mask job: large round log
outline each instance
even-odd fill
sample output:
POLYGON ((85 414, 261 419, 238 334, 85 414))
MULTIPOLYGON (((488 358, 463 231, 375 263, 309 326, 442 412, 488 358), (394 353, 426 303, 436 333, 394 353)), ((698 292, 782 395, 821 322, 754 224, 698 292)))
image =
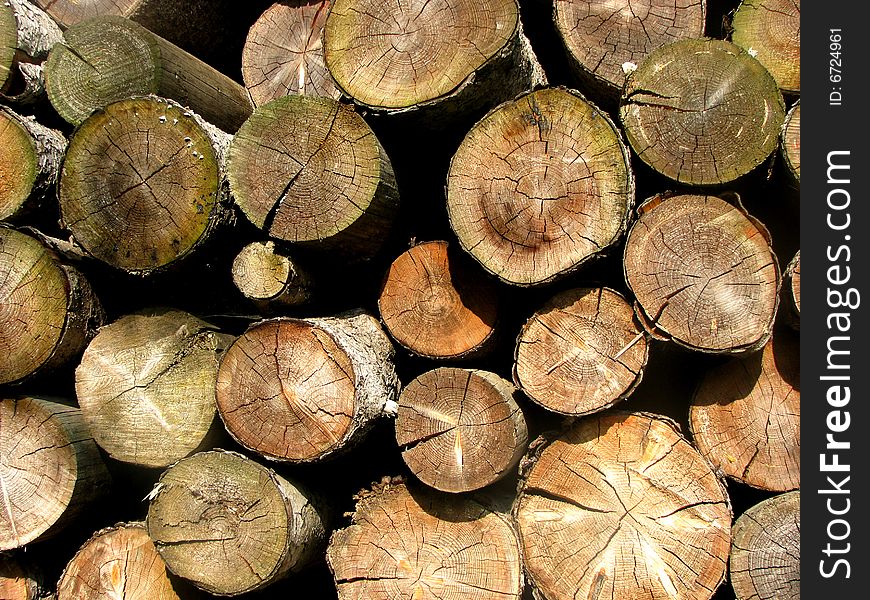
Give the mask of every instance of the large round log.
POLYGON ((634 182, 628 151, 617 129, 608 116, 575 92, 561 88, 536 91, 497 107, 472 128, 451 160, 446 191, 449 221, 462 247, 486 269, 508 283, 525 286, 545 283, 575 270, 616 242, 625 231, 634 198, 634 182))
POLYGON ((661 416, 612 412, 598 417, 580 420, 546 444, 536 443, 514 509, 526 566, 532 584, 542 598, 549 600, 583 598, 653 598, 710 599, 724 579, 731 538, 731 509, 725 488, 704 458, 677 432, 675 424, 661 416))
POLYGON ((796 94, 800 92, 800 0, 743 0, 731 19, 731 38, 734 43, 750 52, 773 76, 782 91, 796 94))
POLYGON ((27 0, 4 0, 0 5, 0 97, 7 102, 24 105, 31 104, 44 97, 45 88, 43 64, 53 46, 62 40, 62 32, 49 15, 27 0))

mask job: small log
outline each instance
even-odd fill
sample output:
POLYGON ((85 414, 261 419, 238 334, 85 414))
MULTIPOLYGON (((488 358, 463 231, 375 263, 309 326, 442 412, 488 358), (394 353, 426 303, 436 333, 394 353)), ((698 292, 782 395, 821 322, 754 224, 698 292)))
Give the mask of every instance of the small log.
POLYGON ((780 143, 781 153, 785 163, 786 169, 790 177, 796 184, 799 188, 800 180, 800 101, 797 101, 788 112, 782 130, 780 143))
POLYGON ((0 5, 0 99, 19 105, 33 104, 45 95, 45 85, 43 71, 43 64, 51 48, 62 39, 62 32, 50 16, 27 0, 4 0, 0 5))
POLYGON ((659 333, 688 348, 713 353, 734 353, 759 350, 771 336, 777 306, 781 275, 765 227, 741 208, 714 196, 675 195, 652 197, 638 209, 639 217, 630 230, 625 246, 624 267, 626 280, 637 300, 639 316, 659 333))
POLYGON ((32 117, 22 116, 7 108, 0 106, 0 220, 19 221, 36 213, 43 202, 54 189, 67 143, 65 138, 60 132, 41 125, 32 117))
POLYGON ((76 371, 75 382, 76 395, 84 417, 97 444, 116 460, 146 467, 165 467, 201 448, 216 417, 215 384, 220 356, 234 339, 231 335, 220 333, 212 325, 189 314, 175 310, 150 310, 125 316, 102 328, 88 346, 76 371))
POLYGON ((724 486, 701 455, 677 431, 676 424, 662 416, 611 412, 595 418, 582 419, 548 443, 533 443, 529 469, 521 486, 514 509, 529 580, 541 598, 552 600, 567 598, 674 598, 704 600, 711 598, 724 578, 730 546, 732 512, 724 486))
POLYGON ((499 300, 495 287, 486 279, 477 275, 463 254, 457 254, 445 241, 432 241, 416 245, 398 257, 390 267, 378 299, 378 306, 381 318, 389 333, 402 347, 419 356, 434 359, 477 357, 491 349, 499 310, 499 300))
POLYGON ((152 94, 174 100, 198 113, 207 121, 228 132, 235 132, 254 109, 244 87, 173 44, 128 19, 108 16, 89 20, 70 27, 64 34, 64 41, 53 48, 46 63, 47 90, 50 101, 60 116, 73 125, 79 125, 94 111, 131 96, 152 94))
POLYGON ((105 313, 88 282, 78 270, 60 262, 56 254, 36 238, 6 226, 0 225, 0 357, 0 384, 15 382, 57 369, 67 364, 83 350, 103 321, 105 313))
POLYGON ((374 490, 360 494, 349 526, 332 534, 325 558, 333 575, 340 600, 363 598, 460 598, 470 600, 519 600, 524 589, 520 553, 515 531, 504 515, 491 511, 468 496, 448 496, 394 482, 374 486, 374 490))
POLYGON ((547 409, 564 415, 577 416, 600 411, 627 397, 640 382, 648 359, 648 344, 643 330, 636 320, 632 306, 617 292, 608 288, 578 288, 559 293, 537 311, 525 324, 517 340, 514 365, 514 381, 530 399, 547 409))
POLYGON ((591 0, 555 0, 553 18, 558 33, 567 51, 571 66, 578 77, 590 90, 597 91, 602 98, 611 101, 617 100, 625 82, 626 74, 654 50, 666 44, 685 38, 699 38, 703 35, 706 16, 706 0, 614 0, 607 2, 591 0))
POLYGON ((621 101, 620 116, 628 141, 640 159, 661 174, 685 184, 706 185, 728 183, 749 172, 766 160, 777 146, 778 136, 785 117, 785 104, 776 82, 763 66, 746 51, 726 41, 706 39, 676 41, 651 52, 627 78, 621 101))
POLYGON ((731 24, 732 31, 731 36, 733 43, 749 51, 771 74, 783 92, 796 94, 800 93, 800 0, 743 0, 732 17, 731 24))
POLYGON ((465 492, 479 489, 501 479, 514 470, 527 448, 528 434, 525 418, 515 399, 516 390, 512 384, 492 372, 455 368, 439 368, 419 375, 405 387, 400 396, 396 424, 396 441, 402 449, 402 457, 409 469, 426 485, 445 492, 465 492))
POLYGON ((97 600, 107 598, 117 598, 125 600, 176 600, 180 598, 168 576, 165 564, 148 534, 143 523, 125 523, 98 531, 85 543, 65 567, 57 587, 57 600, 97 600))
POLYGON ((786 269, 783 281, 783 292, 786 311, 786 320, 790 326, 798 330, 800 329, 800 253, 799 249, 795 255, 789 263, 786 269))
POLYGON ((232 215, 224 187, 222 169, 228 136, 172 101, 155 97, 142 97, 119 101, 93 114, 74 132, 63 164, 59 186, 59 198, 63 225, 68 228, 77 243, 90 255, 112 266, 132 274, 146 275, 169 266, 198 249, 232 215))
POLYGON ((324 62, 322 47, 322 31, 332 0, 281 0, 266 10, 250 28, 242 55, 242 76, 255 107, 280 97, 296 94, 328 97, 338 100, 341 96, 324 62))
POLYGON ((147 529, 166 565, 173 573, 190 581, 199 588, 216 595, 236 595, 260 589, 305 566, 323 552, 326 536, 323 510, 303 487, 279 476, 273 471, 237 453, 216 450, 196 454, 180 461, 164 472, 151 495, 146 521, 147 529))
POLYGON ((326 65, 340 89, 357 103, 372 111, 390 114, 412 113, 426 110, 429 117, 449 118, 482 110, 546 83, 546 78, 523 32, 517 0, 488 0, 484 5, 474 0, 435 0, 419 7, 413 3, 384 3, 377 0, 335 0, 325 23, 323 35, 323 52, 326 65))
POLYGON ((302 462, 321 460, 351 447, 360 440, 380 416, 395 414, 398 391, 398 382, 393 363, 394 349, 374 317, 359 311, 330 318, 306 319, 278 318, 255 323, 231 345, 221 361, 217 381, 217 406, 227 430, 241 445, 272 460, 302 462))
POLYGON ((779 492, 800 488, 800 406, 799 366, 799 334, 785 328, 779 330, 762 351, 745 357, 736 358, 710 371, 699 384, 689 409, 689 423, 695 444, 703 455, 724 474, 755 488, 779 492))
POLYGON ((737 600, 799 600, 800 593, 800 491, 796 490, 768 498, 751 507, 736 520, 733 528, 730 561, 730 578, 737 600))
POLYGON ((622 237, 634 199, 634 181, 627 149, 618 130, 608 116, 571 89, 547 89, 528 94, 497 107, 474 126, 451 160, 447 188, 447 206, 450 223, 463 249, 472 255, 484 268, 509 284, 528 286, 544 283, 577 269, 622 237))
POLYGON ((20 561, 21 556, 14 557, 8 556, 0 556, 0 598, 7 600, 49 600, 53 598, 51 591, 44 585, 43 576, 40 570, 34 565, 20 561))
POLYGON ((0 551, 22 547, 29 543, 51 537, 90 508, 90 504, 103 496, 110 486, 109 474, 78 408, 37 398, 5 399, 0 400, 0 492, 3 501, 0 511, 0 551))
POLYGON ((258 108, 239 130, 229 147, 228 176, 232 193, 238 205, 251 222, 272 238, 324 247, 357 258, 369 257, 379 250, 390 227, 398 205, 398 192, 390 160, 370 127, 352 108, 329 98, 291 96, 280 98, 258 108))
POLYGON ((296 306, 310 302, 312 295, 312 283, 309 276, 285 250, 277 247, 274 241, 269 240, 265 242, 253 242, 244 246, 234 259, 231 269, 233 281, 238 290, 262 312, 269 313, 288 307, 296 306))

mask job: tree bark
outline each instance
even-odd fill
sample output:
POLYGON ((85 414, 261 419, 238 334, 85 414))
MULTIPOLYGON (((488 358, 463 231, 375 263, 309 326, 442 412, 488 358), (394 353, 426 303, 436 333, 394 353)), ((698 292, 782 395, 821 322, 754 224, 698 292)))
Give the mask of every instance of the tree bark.
POLYGON ((0 510, 0 551, 22 547, 29 543, 51 537, 89 508, 91 503, 105 494, 110 486, 109 475, 78 408, 37 398, 5 399, 0 400, 0 492, 3 501, 0 510))
POLYGON ((527 570, 538 597, 553 600, 565 598, 653 598, 710 599, 724 578, 731 538, 731 508, 724 486, 702 456, 679 434, 674 423, 663 417, 638 413, 610 412, 599 417, 579 420, 552 440, 534 442, 514 510, 527 570))
POLYGON ((217 450, 196 454, 180 461, 164 472, 151 495, 146 522, 148 532, 169 569, 209 593, 226 596, 258 590, 303 567, 322 551, 326 538, 325 513, 305 488, 279 476, 273 471, 237 453, 217 450))
POLYGON ((695 444, 703 455, 727 476, 753 487, 771 491, 784 491, 800 488, 800 398, 799 375, 799 334, 782 327, 761 352, 730 361, 710 371, 701 382, 690 405, 689 422, 695 444))
POLYGON ((626 398, 640 382, 648 359, 648 345, 643 329, 636 320, 632 306, 617 292, 608 288, 577 288, 555 295, 525 323, 517 341, 514 364, 514 380, 530 399, 547 409, 564 415, 579 416, 603 410, 626 398))
POLYGON ((730 578, 737 600, 798 600, 800 596, 800 491, 796 490, 768 498, 751 507, 738 518, 734 524, 730 563, 730 578))
POLYGON ((393 363, 394 349, 374 318, 360 310, 330 318, 308 319, 277 318, 256 323, 231 345, 221 362, 217 382, 217 406, 228 432, 243 446, 272 460, 302 462, 321 460, 351 447, 361 439, 379 417, 396 412, 398 382, 393 363))
POLYGON ((62 39, 62 32, 50 16, 26 0, 5 0, 0 6, 0 99, 19 105, 33 104, 45 95, 45 86, 43 74, 43 64, 51 48, 62 39))
POLYGON ((666 195, 650 198, 638 209, 639 217, 630 230, 625 244, 624 267, 626 281, 637 299, 639 315, 660 333, 691 349, 714 353, 735 353, 759 350, 771 336, 777 307, 781 275, 765 227, 741 208, 714 196, 686 195, 666 195))
POLYGON ((416 245, 398 257, 390 267, 378 299, 378 307, 382 321, 393 338, 402 346, 414 354, 427 358, 436 359, 479 357, 492 348, 499 310, 499 300, 495 287, 486 279, 480 277, 462 254, 458 254, 444 241, 432 241, 416 245))
POLYGON ((354 259, 368 258, 380 249, 390 228, 398 206, 398 192, 390 160, 369 126, 352 108, 328 98, 289 96, 271 102, 258 108, 234 137, 229 153, 228 174, 231 189, 236 202, 250 221, 272 238, 335 251, 354 259))
POLYGON ((143 523, 124 523, 98 531, 86 542, 65 567, 57 587, 57 600, 95 600, 107 598, 121 598, 125 600, 180 600, 168 576, 165 564, 148 534, 143 523))
POLYGON ((79 271, 60 262, 57 256, 38 239, 9 227, 0 225, 0 326, 0 384, 16 382, 50 372, 67 364, 82 351, 104 320, 104 312, 88 282, 79 271))
POLYGON ((7 556, 0 556, 0 598, 7 600, 48 600, 54 597, 51 592, 45 585, 41 571, 33 565, 21 561, 21 555, 15 557, 7 556))
POLYGON ((198 113, 207 121, 228 132, 235 132, 253 110, 248 94, 242 86, 178 47, 130 20, 120 17, 100 17, 72 26, 64 33, 64 43, 57 44, 50 53, 46 64, 48 96, 59 115, 74 125, 80 124, 94 111, 131 96, 153 94, 174 100, 198 113))
POLYGON ((132 274, 145 275, 166 268, 200 248, 213 232, 231 219, 232 214, 224 181, 223 168, 228 136, 173 101, 151 96, 118 101, 91 115, 74 133, 64 160, 59 187, 59 199, 63 224, 88 254, 112 266, 132 274))
POLYGON ((800 331, 800 251, 798 251, 789 263, 786 269, 782 286, 786 311, 786 320, 790 326, 800 331))
POLYGON ((800 0, 743 0, 733 16, 731 23, 733 43, 749 51, 771 74, 783 92, 796 94, 800 93, 800 0))
POLYGON ((703 35, 706 16, 706 0, 618 0, 604 3, 593 0, 555 0, 553 18, 558 33, 567 52, 571 66, 585 88, 595 93, 608 104, 618 100, 628 72, 654 50, 669 43, 686 38, 699 38, 703 35))
POLYGON ((458 116, 488 109, 498 103, 546 83, 546 78, 523 31, 516 0, 493 0, 482 10, 473 0, 437 0, 420 7, 414 3, 397 2, 385 3, 374 0, 335 0, 326 21, 323 36, 323 51, 326 64, 340 89, 368 110, 392 115, 425 111, 427 120, 437 127, 458 116))
POLYGON ((75 385, 78 402, 95 440, 113 459, 147 467, 166 467, 202 447, 216 418, 215 385, 220 357, 235 337, 219 332, 215 327, 187 313, 175 310, 150 310, 125 316, 102 328, 86 349, 76 372, 75 385))
POLYGON ((328 565, 333 574, 340 600, 363 598, 416 598, 484 600, 519 600, 524 589, 520 554, 515 531, 505 516, 484 507, 468 497, 447 496, 394 481, 375 485, 373 490, 359 495, 351 525, 331 535, 326 555, 328 565))
POLYGON ((255 106, 259 106, 277 98, 295 94, 328 97, 338 100, 341 96, 324 62, 322 42, 322 31, 332 0, 283 0, 272 4, 251 27, 247 37, 242 55, 242 76, 255 106))
POLYGON ((787 113, 781 134, 781 153, 784 160, 787 173, 791 179, 795 186, 799 188, 800 180, 800 101, 798 100, 787 113))
POLYGON ((696 38, 672 43, 651 52, 627 78, 621 101, 620 116, 628 141, 640 159, 658 172, 681 183, 693 185, 711 185, 729 183, 751 171, 767 159, 776 147, 785 112, 784 101, 775 81, 765 68, 746 51, 726 41, 696 38))
POLYGON ((423 373, 405 387, 400 397, 396 425, 396 440, 402 450, 402 457, 409 469, 426 485, 445 492, 465 492, 479 489, 501 479, 514 470, 527 448, 528 434, 525 418, 515 399, 516 387, 497 375, 486 371, 445 367, 423 373))
POLYGON ((270 240, 265 242, 253 242, 247 245, 236 255, 231 268, 233 281, 238 290, 263 313, 274 313, 284 309, 308 303, 312 297, 312 282, 306 270, 302 269, 290 254, 270 240))
POLYGON ((495 108, 469 131, 450 163, 447 187, 447 206, 450 223, 462 247, 486 269, 507 283, 523 286, 541 284, 574 271, 617 241, 624 234, 634 198, 634 182, 628 151, 616 127, 608 117, 576 92, 563 89, 548 89, 531 93, 495 108))
POLYGON ((32 117, 24 117, 5 107, 0 107, 0 219, 12 222, 20 221, 35 214, 54 189, 67 143, 65 138, 60 132, 41 125, 32 117))

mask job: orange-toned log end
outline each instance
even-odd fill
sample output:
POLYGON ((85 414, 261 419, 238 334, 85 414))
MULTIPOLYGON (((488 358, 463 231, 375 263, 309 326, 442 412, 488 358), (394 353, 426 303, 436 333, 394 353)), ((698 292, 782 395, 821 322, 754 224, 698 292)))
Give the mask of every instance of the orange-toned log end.
POLYGON ((654 415, 613 412, 598 417, 579 420, 569 429, 536 451, 513 509, 527 568, 533 587, 546 599, 670 598, 709 600, 723 581, 730 548, 732 514, 725 488, 704 458, 678 432, 672 422, 654 415))
POLYGON ((22 562, 24 557, 20 555, 14 557, 0 556, 0 597, 4 600, 39 600, 53 598, 50 591, 44 586, 42 572, 33 564, 22 562))
POLYGON ((647 336, 636 320, 633 307, 618 293, 608 288, 578 288, 559 293, 537 311, 525 324, 518 338, 515 354, 514 378, 518 385, 530 399, 551 411, 576 416, 603 410, 629 395, 640 381, 648 358, 647 336))
POLYGON ((351 525, 332 534, 326 555, 327 563, 332 571, 340 600, 368 598, 398 598, 444 600, 455 598, 466 600, 519 600, 523 591, 521 558, 516 533, 506 517, 485 508, 468 497, 450 496, 404 484, 388 483, 360 496, 351 525))
POLYGON ((396 425, 396 439, 402 450, 402 457, 411 471, 427 485, 446 492, 464 492, 481 488, 504 477, 516 467, 527 446, 528 436, 525 418, 514 397, 516 391, 513 385, 491 372, 454 368, 439 368, 420 375, 405 387, 400 397, 396 425))
POLYGON ((710 371, 700 384, 690 405, 689 422, 695 444, 705 457, 726 475, 753 487, 771 491, 785 491, 800 488, 800 399, 799 376, 799 334, 787 328, 778 328, 774 338, 759 352, 732 360, 710 371))
POLYGON ((624 267, 626 280, 648 322, 680 344, 693 349, 712 353, 753 351, 761 348, 770 337, 777 308, 781 275, 764 227, 737 207, 715 196, 677 195, 664 199, 654 198, 641 205, 639 217, 628 234, 624 255, 624 267))
POLYGON ((94 600, 106 598, 123 598, 127 600, 179 600, 178 596, 168 576, 165 564, 142 523, 131 523, 116 526, 98 532, 82 546, 66 567, 58 584, 57 600, 94 600))
POLYGON ((732 544, 730 560, 730 579, 737 600, 800 600, 800 491, 796 490, 768 498, 745 511, 735 522, 732 532, 732 544))
POLYGON ((494 287, 488 280, 474 273, 475 267, 461 254, 450 248, 447 242, 433 241, 416 245, 398 257, 391 265, 378 300, 380 315, 389 333, 404 347, 415 354, 429 358, 456 358, 471 354, 478 355, 489 347, 497 322, 498 298, 494 287))

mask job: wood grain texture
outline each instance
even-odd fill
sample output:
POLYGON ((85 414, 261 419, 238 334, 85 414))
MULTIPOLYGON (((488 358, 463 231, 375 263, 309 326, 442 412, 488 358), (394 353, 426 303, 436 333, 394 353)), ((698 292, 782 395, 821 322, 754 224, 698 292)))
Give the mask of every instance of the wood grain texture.
POLYGON ((796 94, 800 92, 800 0, 743 0, 733 16, 731 23, 731 38, 733 42, 749 51, 769 71, 782 91, 796 94))

